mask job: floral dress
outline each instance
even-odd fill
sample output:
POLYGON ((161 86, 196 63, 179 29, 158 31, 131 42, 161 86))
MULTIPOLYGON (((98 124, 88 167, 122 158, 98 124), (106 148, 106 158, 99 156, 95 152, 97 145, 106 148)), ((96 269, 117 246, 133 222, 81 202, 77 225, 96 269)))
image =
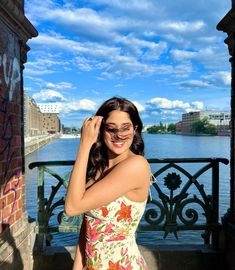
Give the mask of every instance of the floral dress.
POLYGON ((95 209, 85 213, 86 231, 86 246, 85 250, 86 266, 88 270, 147 270, 147 265, 139 250, 135 239, 135 235, 137 227, 145 209, 146 201, 142 202, 135 202, 130 200, 124 196, 123 196, 105 206, 95 209))

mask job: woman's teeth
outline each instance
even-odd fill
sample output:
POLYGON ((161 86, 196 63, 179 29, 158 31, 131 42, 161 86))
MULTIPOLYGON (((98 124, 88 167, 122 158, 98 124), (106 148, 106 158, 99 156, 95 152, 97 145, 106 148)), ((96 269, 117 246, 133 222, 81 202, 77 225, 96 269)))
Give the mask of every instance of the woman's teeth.
POLYGON ((117 147, 122 147, 123 146, 123 142, 113 142, 113 145, 117 147))

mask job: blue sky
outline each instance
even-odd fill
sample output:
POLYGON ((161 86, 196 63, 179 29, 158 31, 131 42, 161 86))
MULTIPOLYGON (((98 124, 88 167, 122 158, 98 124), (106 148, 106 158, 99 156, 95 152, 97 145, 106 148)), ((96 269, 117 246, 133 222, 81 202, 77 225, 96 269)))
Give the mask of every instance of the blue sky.
POLYGON ((49 0, 40 1, 34 0, 25 0, 25 14, 39 32, 39 36, 27 42, 31 49, 28 55, 28 61, 25 65, 24 76, 24 82, 25 90, 39 103, 53 102, 59 104, 62 123, 68 126, 81 126, 85 117, 92 115, 104 100, 117 95, 127 98, 134 102, 139 110, 144 125, 163 123, 170 123, 180 121, 182 113, 197 110, 209 109, 224 111, 229 111, 230 101, 230 68, 227 48, 224 44, 225 34, 216 30, 216 25, 229 10, 231 6, 231 0, 176 0, 81 0, 77 1, 49 0))

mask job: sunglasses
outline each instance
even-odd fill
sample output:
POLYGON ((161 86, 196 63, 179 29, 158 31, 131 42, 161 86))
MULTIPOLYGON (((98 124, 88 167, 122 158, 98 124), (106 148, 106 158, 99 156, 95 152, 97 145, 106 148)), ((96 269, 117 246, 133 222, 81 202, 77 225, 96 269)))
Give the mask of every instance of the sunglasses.
POLYGON ((126 126, 125 126, 121 128, 115 128, 109 125, 104 125, 104 131, 108 133, 109 135, 113 137, 113 136, 117 136, 123 138, 125 138, 132 137, 138 126, 135 126, 135 127, 131 124, 126 126))

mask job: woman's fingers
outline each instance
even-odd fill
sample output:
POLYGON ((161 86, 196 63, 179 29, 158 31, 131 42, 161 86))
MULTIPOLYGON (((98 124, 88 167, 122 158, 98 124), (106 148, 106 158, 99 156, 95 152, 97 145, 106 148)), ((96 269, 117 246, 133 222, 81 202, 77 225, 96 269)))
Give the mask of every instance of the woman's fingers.
POLYGON ((83 126, 87 131, 88 132, 92 134, 94 131, 94 135, 98 135, 98 134, 100 127, 103 117, 101 116, 92 116, 94 117, 90 117, 86 119, 85 120, 83 126))
POLYGON ((96 121, 95 124, 95 129, 98 134, 100 128, 103 117, 101 117, 99 116, 96 121))

